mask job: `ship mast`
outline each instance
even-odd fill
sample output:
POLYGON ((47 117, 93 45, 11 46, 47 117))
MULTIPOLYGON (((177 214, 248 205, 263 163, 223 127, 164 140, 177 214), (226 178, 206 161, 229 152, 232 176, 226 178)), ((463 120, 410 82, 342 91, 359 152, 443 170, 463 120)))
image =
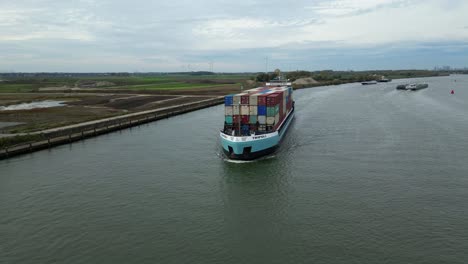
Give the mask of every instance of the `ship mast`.
MULTIPOLYGON (((242 118, 241 111, 241 99, 239 99, 239 111, 238 126, 239 132, 238 130, 239 136, 241 136, 241 116, 242 118)), ((240 90, 241 88, 241 94, 243 91, 243 86, 241 83, 240 90)))
POLYGON ((239 115, 238 122, 238 131, 239 129, 238 133, 240 133, 237 135, 241 136, 241 116, 242 118, 241 111, 241 103, 240 100, 238 104, 239 106, 239 113, 238 117, 239 115))

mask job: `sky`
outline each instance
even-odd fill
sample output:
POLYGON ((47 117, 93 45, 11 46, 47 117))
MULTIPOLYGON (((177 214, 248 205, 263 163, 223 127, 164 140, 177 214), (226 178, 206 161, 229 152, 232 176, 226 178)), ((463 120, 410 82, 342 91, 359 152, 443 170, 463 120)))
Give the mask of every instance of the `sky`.
POLYGON ((290 0, 286 1, 232 0, 177 0, 167 1, 131 0, 0 0, 0 72, 168 72, 191 71, 242 72, 271 71, 278 68, 284 71, 301 70, 431 69, 436 66, 468 67, 468 0, 290 0))

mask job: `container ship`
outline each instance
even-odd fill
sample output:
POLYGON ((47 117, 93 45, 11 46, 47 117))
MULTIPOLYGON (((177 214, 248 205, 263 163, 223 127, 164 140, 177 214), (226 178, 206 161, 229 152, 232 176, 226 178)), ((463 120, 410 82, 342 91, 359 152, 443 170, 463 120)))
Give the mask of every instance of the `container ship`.
POLYGON ((240 160, 252 160, 275 152, 284 136, 294 117, 294 109, 293 90, 290 82, 286 82, 279 79, 266 83, 265 87, 260 87, 248 90, 238 94, 234 94, 225 96, 225 117, 224 128, 220 132, 220 136, 221 144, 225 154, 229 159, 240 160))

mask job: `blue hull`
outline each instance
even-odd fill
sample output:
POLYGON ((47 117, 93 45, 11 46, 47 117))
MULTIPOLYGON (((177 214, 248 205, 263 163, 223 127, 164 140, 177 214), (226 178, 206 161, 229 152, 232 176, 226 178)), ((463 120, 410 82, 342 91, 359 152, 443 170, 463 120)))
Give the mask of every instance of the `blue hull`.
POLYGON ((275 131, 270 133, 250 136, 233 136, 225 134, 221 131, 220 134, 221 142, 224 152, 228 158, 239 160, 251 160, 273 153, 278 148, 280 143, 291 123, 294 117, 294 107, 279 128, 275 131))

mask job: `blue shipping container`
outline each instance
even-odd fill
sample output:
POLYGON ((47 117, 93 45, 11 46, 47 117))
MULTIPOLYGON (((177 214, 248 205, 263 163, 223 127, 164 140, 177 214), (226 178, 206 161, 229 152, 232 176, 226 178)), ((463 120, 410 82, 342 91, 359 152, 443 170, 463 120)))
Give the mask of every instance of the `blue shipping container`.
POLYGON ((225 116, 225 122, 228 124, 233 124, 233 117, 231 116, 225 116))
POLYGON ((262 105, 264 106, 258 106, 257 113, 259 115, 266 115, 267 111, 267 110, 266 106, 262 105))
POLYGON ((225 106, 229 106, 233 105, 233 96, 231 95, 227 95, 227 97, 226 95, 224 99, 225 105, 225 106))

